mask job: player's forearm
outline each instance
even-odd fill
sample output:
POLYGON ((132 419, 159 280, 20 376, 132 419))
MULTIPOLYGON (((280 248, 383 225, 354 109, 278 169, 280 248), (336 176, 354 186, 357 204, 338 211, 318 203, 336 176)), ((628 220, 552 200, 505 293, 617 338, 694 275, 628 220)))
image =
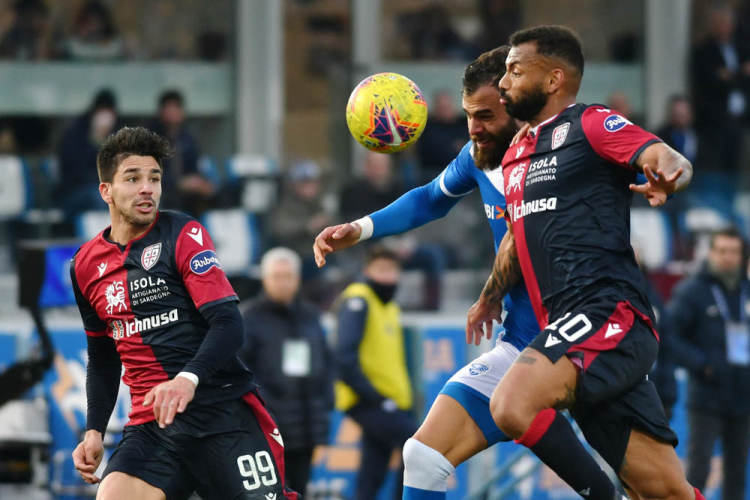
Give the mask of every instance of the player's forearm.
POLYGON ((675 192, 684 190, 689 184, 692 178, 693 170, 692 164, 683 156, 671 148, 668 148, 659 155, 657 170, 660 168, 665 175, 671 175, 682 167, 682 172, 676 183, 675 192))
POLYGON ((509 231, 504 237, 499 246, 493 265, 492 272, 485 285, 480 295, 480 299, 490 302, 501 301, 506 294, 521 280, 522 275, 514 240, 512 233, 509 231))
POLYGON ((121 363, 112 339, 108 337, 88 337, 88 359, 86 381, 87 409, 87 418, 86 429, 97 431, 104 435, 107 425, 115 406, 120 385, 121 363))
POLYGON ((209 328, 202 343, 193 359, 186 364, 182 371, 191 373, 198 377, 199 382, 208 379, 237 355, 243 343, 243 331, 242 318, 235 302, 225 302, 200 311, 209 324, 209 328))

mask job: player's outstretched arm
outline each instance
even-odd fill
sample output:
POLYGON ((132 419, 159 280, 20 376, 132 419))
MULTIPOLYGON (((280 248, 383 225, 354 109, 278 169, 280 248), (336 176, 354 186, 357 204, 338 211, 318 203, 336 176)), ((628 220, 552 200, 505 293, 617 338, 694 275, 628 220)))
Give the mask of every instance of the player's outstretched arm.
POLYGON ((494 262, 492 272, 485 285, 478 300, 469 308, 466 327, 467 343, 479 344, 483 335, 490 339, 492 335, 492 329, 493 321, 499 318, 502 311, 502 298, 521 280, 521 270, 512 230, 510 226, 499 246, 494 262))
POLYGON ((646 178, 646 182, 641 184, 631 184, 630 189, 645 196, 651 206, 662 206, 666 201, 668 196, 687 187, 692 177, 693 171, 691 163, 682 155, 669 146, 663 143, 655 143, 648 146, 637 158, 635 164, 637 168, 643 172, 646 178))
POLYGON ((463 195, 450 196, 444 193, 440 185, 441 176, 422 186, 412 189, 384 208, 353 222, 327 227, 321 231, 315 239, 313 249, 317 267, 323 267, 326 263, 325 257, 329 254, 352 246, 363 240, 388 236, 403 233, 446 215, 463 195))

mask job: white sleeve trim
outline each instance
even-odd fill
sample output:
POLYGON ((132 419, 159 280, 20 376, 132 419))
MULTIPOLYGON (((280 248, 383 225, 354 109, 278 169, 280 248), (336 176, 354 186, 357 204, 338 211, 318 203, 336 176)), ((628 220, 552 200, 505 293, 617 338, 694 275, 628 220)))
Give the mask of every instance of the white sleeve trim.
POLYGON ((371 238, 374 230, 374 225, 372 220, 368 215, 357 220, 352 222, 352 224, 357 224, 361 229, 361 233, 358 242, 360 242, 371 238))
POLYGON ((182 377, 187 379, 194 383, 196 387, 197 387, 199 383, 199 379, 198 376, 192 373, 184 371, 177 373, 176 377, 182 377))
POLYGON ((455 194, 448 190, 445 184, 444 180, 445 174, 445 170, 440 176, 439 183, 442 193, 449 197, 456 198, 462 197, 474 190, 472 189, 464 193, 459 194, 455 194))

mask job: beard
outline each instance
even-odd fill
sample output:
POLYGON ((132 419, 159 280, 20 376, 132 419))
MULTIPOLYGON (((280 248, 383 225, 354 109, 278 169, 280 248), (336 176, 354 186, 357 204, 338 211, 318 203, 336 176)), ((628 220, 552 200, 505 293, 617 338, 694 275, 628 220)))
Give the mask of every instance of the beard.
POLYGON ((492 147, 483 150, 476 146, 477 141, 486 138, 479 136, 470 136, 474 144, 474 164, 481 170, 492 170, 499 166, 505 153, 518 129, 514 120, 510 120, 508 125, 501 129, 497 135, 487 134, 491 139, 492 147))
POLYGON ((505 101, 506 111, 510 116, 519 120, 528 122, 538 115, 547 103, 549 97, 543 92, 541 84, 525 95, 522 95, 515 99, 511 99, 501 87, 500 92, 501 96, 505 101))

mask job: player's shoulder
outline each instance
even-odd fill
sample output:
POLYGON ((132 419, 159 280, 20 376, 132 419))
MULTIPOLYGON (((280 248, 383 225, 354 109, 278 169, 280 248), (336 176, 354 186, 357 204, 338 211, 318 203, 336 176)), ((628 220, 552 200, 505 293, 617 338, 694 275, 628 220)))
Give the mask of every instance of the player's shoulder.
POLYGON ((182 239, 182 235, 189 236, 191 241, 197 242, 199 246, 203 246, 203 240, 207 239, 207 231, 200 221, 189 215, 184 213, 172 210, 165 210, 160 212, 158 224, 160 225, 160 230, 161 234, 169 235, 169 239, 176 242, 182 239))
POLYGON ((173 210, 161 210, 159 214, 159 219, 158 223, 164 228, 168 228, 179 232, 189 224, 194 223, 200 225, 199 221, 193 217, 185 213, 173 210))
POLYGON ((584 129, 593 129, 594 127, 602 132, 616 132, 628 125, 633 125, 633 123, 620 113, 601 104, 591 104, 589 105, 582 105, 580 117, 584 129))
POLYGON ((457 171, 463 174, 469 175, 473 175, 474 157, 473 141, 469 140, 462 148, 451 163, 451 166, 457 171))
POLYGON ((93 275, 97 268, 103 262, 107 262, 107 256, 117 245, 110 242, 105 239, 104 234, 109 228, 107 228, 88 241, 82 244, 76 251, 71 258, 70 262, 71 272, 79 277, 93 275))

